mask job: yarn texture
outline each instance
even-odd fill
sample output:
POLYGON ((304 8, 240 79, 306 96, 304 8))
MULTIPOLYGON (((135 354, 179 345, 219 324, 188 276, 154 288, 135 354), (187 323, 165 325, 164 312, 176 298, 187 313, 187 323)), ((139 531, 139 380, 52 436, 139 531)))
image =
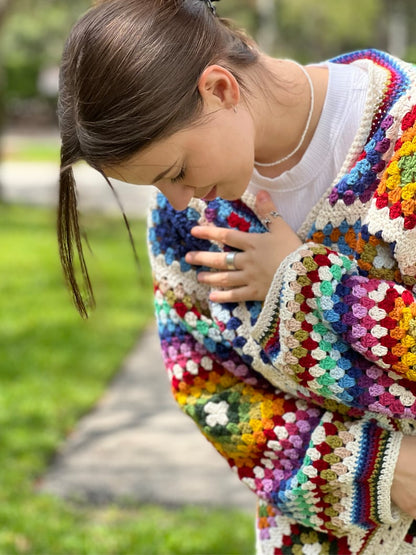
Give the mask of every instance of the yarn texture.
POLYGON ((209 287, 196 281, 203 268, 187 264, 184 256, 191 250, 225 251, 228 247, 192 237, 190 230, 197 224, 211 224, 252 233, 267 232, 254 210, 254 197, 246 192, 241 201, 225 201, 219 198, 207 203, 195 198, 185 211, 176 212, 161 193, 154 198, 149 215, 149 251, 155 282, 155 305, 163 357, 176 401, 225 459, 241 481, 258 496, 257 553, 266 555, 299 553, 322 554, 416 554, 416 528, 411 519, 390 503, 390 488, 403 434, 416 434, 416 68, 380 51, 368 50, 345 55, 330 61, 345 64, 360 64, 369 74, 369 88, 362 122, 339 175, 308 216, 298 232, 304 244, 284 260, 277 271, 265 302, 216 304, 208 301, 209 287))

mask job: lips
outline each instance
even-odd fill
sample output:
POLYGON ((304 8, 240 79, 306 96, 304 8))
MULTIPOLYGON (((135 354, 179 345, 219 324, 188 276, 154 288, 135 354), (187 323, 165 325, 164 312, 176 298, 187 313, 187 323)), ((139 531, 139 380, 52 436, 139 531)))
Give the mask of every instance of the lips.
POLYGON ((214 199, 218 196, 216 190, 217 192, 217 188, 215 185, 208 193, 208 194, 203 197, 202 200, 205 201, 210 201, 214 199))

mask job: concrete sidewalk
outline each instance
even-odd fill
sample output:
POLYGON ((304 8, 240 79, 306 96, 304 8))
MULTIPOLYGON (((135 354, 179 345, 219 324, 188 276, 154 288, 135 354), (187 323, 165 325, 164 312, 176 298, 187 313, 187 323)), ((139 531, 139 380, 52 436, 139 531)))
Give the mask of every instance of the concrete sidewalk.
MULTIPOLYGON (((59 135, 57 129, 49 129, 42 131, 31 129, 23 130, 8 130, 4 136, 0 138, 4 152, 9 154, 7 161, 0 160, 0 183, 2 187, 2 193, 6 202, 18 202, 39 205, 56 206, 58 197, 59 159, 54 162, 23 162, 13 161, 13 152, 19 152, 22 145, 32 144, 59 145, 59 135)), ((86 211, 91 210, 109 213, 120 213, 116 200, 110 188, 102 176, 82 161, 74 166, 74 171, 79 197, 80 211, 86 211)), ((145 214, 153 187, 135 187, 118 181, 114 181, 116 189, 127 215, 136 216, 141 216, 145 214)))
POLYGON ((162 362, 155 328, 146 331, 129 357, 104 397, 94 410, 80 421, 78 426, 61 450, 49 471, 40 484, 42 490, 67 498, 97 503, 117 501, 122 502, 156 503, 171 506, 186 504, 195 504, 209 506, 231 506, 254 512, 255 496, 244 487, 211 445, 199 432, 191 420, 182 414, 171 396, 167 377, 162 362))
MULTIPOLYGON (((155 328, 150 328, 140 339, 101 401, 90 414, 84 417, 58 453, 54 462, 40 484, 40 489, 66 498, 81 499, 93 503, 121 502, 158 503, 166 505, 195 504, 214 506, 232 506, 254 512, 255 498, 239 481, 225 462, 199 432, 191 420, 182 414, 171 396, 169 383, 162 362, 155 328)), ((4 162, 0 166, 0 181, 3 187, 5 200, 40 205, 56 205, 58 169, 55 164, 27 164, 4 162)), ((81 211, 91 209, 107 212, 120 212, 117 204, 107 184, 98 173, 84 165, 79 165, 76 170, 81 211)), ((144 216, 151 191, 150 187, 134 187, 124 184, 117 184, 117 189, 127 215, 144 216)))
MULTIPOLYGON (((59 169, 58 165, 50 162, 19 162, 8 161, 0 163, 0 183, 2 187, 4 200, 8 202, 16 202, 44 206, 56 206, 58 198, 58 185, 59 169)), ((79 197, 80 211, 92 210, 107 213, 121 213, 117 202, 110 188, 102 176, 96 171, 85 164, 81 163, 75 166, 74 171, 79 197)), ((116 190, 127 216, 144 216, 148 206, 148 202, 154 188, 135 186, 113 180, 116 190)))

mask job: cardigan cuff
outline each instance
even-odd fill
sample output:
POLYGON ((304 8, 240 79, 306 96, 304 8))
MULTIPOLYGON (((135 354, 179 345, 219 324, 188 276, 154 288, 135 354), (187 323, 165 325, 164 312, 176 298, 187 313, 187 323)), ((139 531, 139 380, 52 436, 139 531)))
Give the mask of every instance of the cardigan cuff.
POLYGON ((403 434, 399 432, 392 432, 385 450, 385 455, 382 464, 377 487, 377 503, 380 522, 384 524, 396 524, 401 517, 401 511, 391 502, 391 489, 396 465, 399 454, 403 434))
POLYGON ((304 244, 290 254, 282 261, 275 274, 270 288, 263 304, 263 307, 256 323, 251 330, 251 334, 254 340, 258 342, 263 348, 270 338, 276 337, 278 330, 281 303, 285 302, 285 284, 296 279, 297 273, 293 267, 294 263, 300 260, 299 253, 305 250, 304 244))
POLYGON ((391 503, 391 487, 398 456, 403 435, 399 432, 389 431, 380 427, 375 421, 369 420, 361 430, 360 447, 358 452, 354 470, 356 487, 351 508, 351 521, 358 525, 365 525, 369 529, 383 525, 395 525, 400 521, 402 514, 400 510, 391 503))

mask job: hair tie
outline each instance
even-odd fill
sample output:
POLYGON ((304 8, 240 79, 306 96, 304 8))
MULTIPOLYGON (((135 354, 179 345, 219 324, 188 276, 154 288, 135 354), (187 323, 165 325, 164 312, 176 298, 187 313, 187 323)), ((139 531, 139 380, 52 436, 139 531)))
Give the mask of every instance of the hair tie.
POLYGON ((219 1, 221 0, 201 0, 206 4, 213 14, 214 15, 216 15, 216 9, 213 3, 214 2, 219 1))

